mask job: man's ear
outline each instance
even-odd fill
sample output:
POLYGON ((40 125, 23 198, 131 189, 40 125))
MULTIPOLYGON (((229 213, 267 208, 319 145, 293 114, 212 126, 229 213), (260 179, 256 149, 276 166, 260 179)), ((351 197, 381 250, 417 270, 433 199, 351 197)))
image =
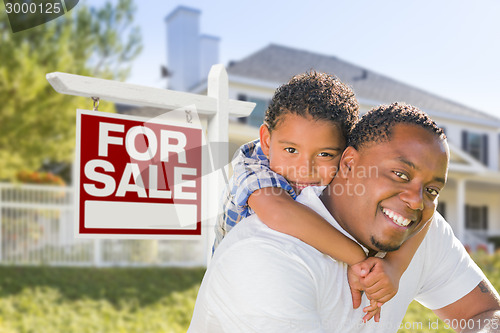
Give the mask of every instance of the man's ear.
POLYGON ((260 126, 260 130, 259 131, 261 147, 264 154, 269 157, 270 143, 270 139, 271 137, 269 129, 267 125, 264 124, 260 126))
POLYGON ((345 177, 350 174, 356 164, 357 160, 359 156, 359 152, 353 147, 352 146, 348 146, 344 151, 341 157, 339 165, 339 171, 341 175, 345 177))

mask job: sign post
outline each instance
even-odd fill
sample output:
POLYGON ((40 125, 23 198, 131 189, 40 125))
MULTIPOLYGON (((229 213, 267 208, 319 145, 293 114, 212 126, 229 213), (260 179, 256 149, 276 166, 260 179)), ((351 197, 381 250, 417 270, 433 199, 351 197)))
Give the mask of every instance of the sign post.
POLYGON ((224 183, 225 174, 209 167, 228 165, 228 116, 240 117, 248 116, 254 108, 254 103, 232 100, 228 99, 228 77, 223 65, 214 65, 208 75, 208 96, 148 87, 113 81, 62 73, 49 73, 46 78, 58 93, 95 98, 131 105, 161 108, 166 112, 193 105, 198 115, 206 120, 207 148, 212 143, 217 143, 217 151, 212 151, 209 157, 201 148, 204 136, 201 129, 184 124, 174 125, 153 120, 141 120, 92 111, 77 111, 82 132, 89 130, 92 136, 81 136, 77 147, 81 154, 78 186, 80 191, 78 225, 79 234, 94 238, 167 238, 202 237, 206 240, 207 262, 211 252, 212 236, 224 183), (151 210, 147 217, 137 215, 138 208, 151 210), (202 176, 207 176, 207 182, 201 182, 202 176))

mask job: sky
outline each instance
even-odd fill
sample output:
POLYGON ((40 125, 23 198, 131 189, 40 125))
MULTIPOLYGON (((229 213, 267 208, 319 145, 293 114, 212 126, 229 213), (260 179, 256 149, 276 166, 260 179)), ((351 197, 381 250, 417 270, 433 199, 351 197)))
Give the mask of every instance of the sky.
MULTIPOLYGON (((165 16, 181 5, 201 10, 200 33, 220 37, 220 63, 226 65, 231 60, 239 60, 272 43, 333 56, 457 102, 500 117, 500 0, 421 0, 417 1, 385 0, 332 0, 328 1, 310 0, 270 0, 185 0, 181 1, 159 0, 135 0, 137 7, 135 22, 141 29, 144 48, 142 54, 133 62, 131 75, 127 82, 156 87, 165 87, 166 83, 160 76, 160 66, 167 64, 165 16)), ((90 5, 102 3, 98 0, 86 0, 90 5)))

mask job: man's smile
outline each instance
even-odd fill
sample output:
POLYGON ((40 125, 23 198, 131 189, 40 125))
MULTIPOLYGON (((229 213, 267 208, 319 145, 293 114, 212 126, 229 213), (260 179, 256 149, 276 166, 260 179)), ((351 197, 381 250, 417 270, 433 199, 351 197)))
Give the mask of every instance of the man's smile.
POLYGON ((407 228, 414 221, 412 219, 405 217, 398 213, 394 211, 387 208, 382 208, 382 211, 386 217, 387 217, 391 220, 397 225, 401 227, 407 228))

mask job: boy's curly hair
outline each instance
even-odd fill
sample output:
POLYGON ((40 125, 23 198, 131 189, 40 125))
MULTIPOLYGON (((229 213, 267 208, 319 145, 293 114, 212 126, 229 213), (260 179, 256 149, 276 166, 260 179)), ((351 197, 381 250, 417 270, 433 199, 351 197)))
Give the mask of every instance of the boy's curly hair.
POLYGON ((326 120, 338 124, 346 140, 359 116, 359 105, 352 89, 342 82, 335 76, 313 71, 294 76, 289 82, 281 86, 277 89, 267 110, 265 115, 264 122, 268 127, 271 133, 279 124, 284 114, 294 114, 306 117, 310 116, 315 120, 326 120))
POLYGON ((446 139, 444 132, 428 115, 416 107, 403 103, 398 102, 388 105, 382 105, 374 108, 364 115, 361 118, 352 131, 347 144, 357 149, 369 143, 375 143, 386 142, 391 139, 392 131, 395 124, 407 124, 419 126, 433 133, 441 139, 446 139))

